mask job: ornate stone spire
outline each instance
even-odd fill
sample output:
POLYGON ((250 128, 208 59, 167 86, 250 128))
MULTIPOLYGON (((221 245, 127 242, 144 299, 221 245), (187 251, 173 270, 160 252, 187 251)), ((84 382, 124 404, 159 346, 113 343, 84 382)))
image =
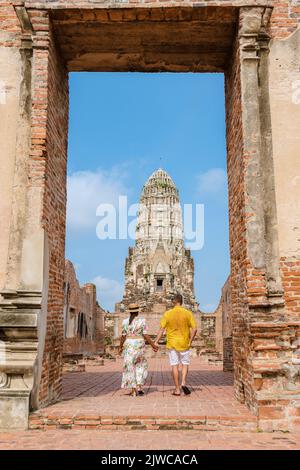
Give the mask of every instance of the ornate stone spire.
POLYGON ((150 198, 154 196, 158 198, 162 197, 173 196, 179 203, 179 196, 178 191, 175 184, 172 179, 164 169, 160 168, 154 172, 149 178, 144 186, 143 186, 141 198, 142 203, 146 198, 150 198))
POLYGON ((165 170, 159 168, 149 178, 142 188, 136 233, 136 242, 134 247, 130 248, 125 266, 125 290, 123 301, 117 305, 121 310, 126 308, 131 301, 139 302, 144 313, 162 312, 171 306, 171 302, 175 292, 183 295, 186 307, 192 310, 198 310, 194 295, 194 263, 189 250, 185 249, 184 244, 182 213, 178 190, 172 179, 165 170))
POLYGON ((179 193, 174 182, 165 170, 158 168, 149 178, 143 187, 141 195, 138 221, 136 231, 136 237, 137 245, 139 240, 148 241, 154 250, 155 244, 159 239, 171 242, 175 240, 181 240, 183 244, 183 235, 182 212, 179 200, 179 193))

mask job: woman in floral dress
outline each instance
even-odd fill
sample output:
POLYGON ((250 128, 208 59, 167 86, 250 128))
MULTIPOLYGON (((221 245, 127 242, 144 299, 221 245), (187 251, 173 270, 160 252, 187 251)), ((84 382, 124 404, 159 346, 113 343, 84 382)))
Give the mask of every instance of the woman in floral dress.
POLYGON ((131 388, 131 396, 144 395, 143 386, 147 377, 148 371, 148 364, 145 356, 146 348, 146 343, 150 344, 155 352, 158 348, 147 334, 147 328, 146 319, 138 317, 139 307, 137 304, 130 304, 129 307, 130 317, 124 320, 122 324, 122 333, 119 353, 122 354, 124 346, 124 363, 121 388, 131 388))

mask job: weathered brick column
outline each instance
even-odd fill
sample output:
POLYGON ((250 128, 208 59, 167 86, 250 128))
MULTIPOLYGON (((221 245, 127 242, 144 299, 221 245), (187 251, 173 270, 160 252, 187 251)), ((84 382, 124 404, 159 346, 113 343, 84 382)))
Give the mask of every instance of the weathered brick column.
POLYGON ((272 147, 272 139, 269 96, 268 57, 270 40, 267 30, 271 9, 243 7, 240 11, 238 42, 242 139, 243 177, 242 183, 244 194, 245 208, 244 221, 245 251, 239 262, 241 266, 235 265, 237 243, 233 250, 233 300, 236 309, 233 318, 233 331, 235 382, 236 394, 240 401, 244 401, 258 415, 260 426, 265 429, 289 429, 298 424, 297 417, 300 411, 299 351, 299 321, 288 321, 281 282, 277 227, 277 218, 272 147), (245 283, 237 282, 237 268, 245 278, 245 283))
MULTIPOLYGON (((5 86, 9 89, 10 81, 17 80, 13 88, 18 105, 12 109, 10 96, 5 100, 4 117, 13 109, 13 118, 17 124, 15 131, 15 144, 10 147, 11 155, 7 162, 11 169, 11 182, 14 190, 11 194, 10 231, 7 245, 6 274, 0 298, 0 336, 2 343, 2 360, 0 364, 0 427, 27 427, 30 393, 33 387, 38 354, 38 324, 41 324, 44 252, 44 233, 39 223, 39 216, 41 204, 41 194, 38 188, 28 186, 31 125, 32 111, 32 70, 33 52, 32 29, 26 10, 16 7, 16 13, 11 5, 6 7, 7 31, 2 31, 3 43, 0 51, 5 54, 9 64, 16 64, 15 68, 8 77, 5 86), (15 27, 11 24, 15 19, 15 27), (21 23, 18 24, 17 14, 21 23)), ((9 153, 5 153, 3 157, 9 157, 9 153)))
MULTIPOLYGON (((10 145, 11 156, 5 151, 4 155, 9 166, 14 161, 11 171, 11 190, 10 231, 6 248, 7 252, 6 260, 5 273, 0 294, 0 332, 1 346, 0 369, 0 428, 27 428, 29 410, 58 399, 60 395, 61 384, 63 329, 63 295, 66 173, 66 152, 68 113, 68 98, 67 75, 53 40, 47 11, 27 11, 20 1, 14 4, 7 4, 3 18, 7 19, 8 31, 2 34, 4 40, 0 49, 10 63, 16 64, 5 86, 9 89, 9 80, 15 80, 14 89, 16 101, 13 118, 17 124, 15 131, 15 143, 10 145)), ((10 95, 3 111, 5 120, 9 115, 10 95)))

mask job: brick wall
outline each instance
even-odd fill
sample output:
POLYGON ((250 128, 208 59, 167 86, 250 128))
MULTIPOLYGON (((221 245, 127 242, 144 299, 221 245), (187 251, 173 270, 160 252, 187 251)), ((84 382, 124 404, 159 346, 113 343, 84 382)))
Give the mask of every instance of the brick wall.
POLYGON ((207 313, 199 312, 196 316, 196 318, 199 330, 197 336, 195 340, 195 346, 199 347, 200 351, 204 352, 205 350, 210 351, 214 351, 216 348, 216 315, 211 313, 207 313))
POLYGON ((98 304, 96 297, 96 286, 93 284, 86 284, 81 287, 78 282, 73 264, 68 260, 66 260, 65 279, 65 294, 64 317, 64 346, 63 350, 64 354, 70 354, 82 353, 86 355, 104 352, 104 318, 105 312, 98 304), (82 321, 82 326, 79 325, 82 321))
POLYGON ((227 338, 223 338, 223 370, 224 372, 233 371, 234 367, 233 358, 233 352, 232 337, 225 337, 227 338))
MULTIPOLYGON (((216 351, 222 353, 222 334, 221 329, 222 323, 220 314, 221 312, 221 308, 219 308, 218 312, 210 313, 206 313, 198 311, 194 314, 198 331, 193 344, 193 348, 196 354, 203 354, 206 352, 214 352, 216 351), (218 328, 218 336, 216 332, 218 328)), ((129 317, 128 312, 118 312, 105 315, 105 338, 106 344, 116 346, 118 343, 118 339, 121 334, 123 320, 129 317), (117 324, 115 327, 115 321, 117 324)), ((146 320, 148 328, 148 334, 154 338, 156 337, 160 327, 160 321, 164 312, 158 313, 151 313, 145 314, 141 314, 146 320)), ((165 337, 162 338, 162 343, 166 341, 165 337)), ((106 350, 109 351, 109 346, 106 350)))
POLYGON ((232 333, 232 314, 231 295, 231 291, 230 278, 229 276, 222 289, 221 303, 222 313, 222 326, 223 348, 223 371, 233 371, 233 356, 232 333))
POLYGON ((273 37, 282 38, 286 37, 294 31, 297 27, 299 23, 300 19, 300 0, 275 0, 271 3, 274 7, 272 14, 270 23, 271 29, 271 33, 273 37))
POLYGON ((37 11, 32 13, 32 22, 36 32, 35 46, 33 60, 33 104, 32 127, 32 144, 30 158, 30 183, 34 185, 41 185, 43 192, 43 206, 41 216, 42 225, 48 235, 49 255, 49 277, 46 338, 43 361, 43 369, 40 387, 40 405, 58 400, 61 392, 62 358, 63 344, 64 266, 66 210, 66 175, 67 153, 68 119, 68 76, 55 43, 46 13, 37 11))
POLYGON ((286 313, 288 318, 292 321, 299 321, 300 303, 300 260, 298 260, 294 257, 289 258, 283 257, 281 260, 281 269, 284 292, 285 299, 286 313))
MULTIPOLYGON (((198 352, 206 350, 214 351, 216 350, 220 352, 216 345, 218 341, 219 349, 222 340, 221 336, 221 322, 219 317, 217 322, 217 315, 220 317, 219 312, 210 313, 206 313, 198 311, 194 314, 198 331, 193 346, 198 352), (217 324, 218 322, 218 340, 216 334, 217 324)), ((129 317, 128 312, 118 312, 115 314, 110 314, 106 315, 106 324, 108 335, 112 338, 114 335, 114 318, 117 318, 117 327, 118 335, 121 335, 122 325, 123 320, 129 317)), ((160 327, 160 321, 164 312, 164 310, 160 313, 153 312, 141 315, 146 319, 148 328, 148 334, 154 338, 156 337, 160 327)))
POLYGON ((238 42, 234 46, 231 63, 225 75, 226 107, 227 160, 229 207, 229 227, 231 274, 231 290, 234 356, 235 364, 235 388, 237 398, 241 401, 245 401, 245 392, 244 385, 247 381, 248 372, 246 358, 249 351, 245 323, 248 312, 247 306, 246 279, 247 248, 246 241, 245 198, 244 185, 245 161, 243 155, 242 114, 239 55, 238 42))
POLYGON ((8 47, 12 46, 14 47, 20 45, 20 38, 21 28, 20 23, 17 17, 11 1, 3 1, 0 6, 0 20, 1 30, 10 33, 11 37, 2 44, 8 47))
POLYGON ((222 333, 223 337, 228 337, 232 336, 232 313, 231 296, 231 292, 230 277, 228 277, 222 289, 221 299, 222 309, 222 333))
POLYGON ((215 324, 215 328, 216 346, 216 350, 222 357, 223 353, 223 333, 222 328, 223 320, 222 297, 217 308, 214 313, 216 319, 215 324))
MULTIPOLYGON (((233 337, 232 341, 234 365, 235 391, 237 398, 241 401, 245 401, 250 408, 259 415, 261 426, 267 428, 264 420, 273 419, 269 425, 269 429, 280 426, 287 429, 292 421, 297 423, 296 414, 291 411, 292 406, 288 399, 281 403, 278 399, 279 393, 297 387, 295 378, 289 370, 289 365, 285 371, 283 357, 286 353, 286 361, 290 361, 292 350, 296 346, 299 333, 298 326, 285 323, 276 327, 280 315, 284 315, 285 320, 291 319, 299 321, 299 262, 296 258, 280 260, 286 306, 283 313, 278 306, 273 308, 269 302, 265 268, 256 269, 248 257, 248 248, 251 241, 246 239, 248 222, 254 215, 248 210, 249 202, 246 190, 245 177, 253 156, 246 153, 243 147, 243 136, 239 53, 237 45, 232 56, 232 61, 226 72, 227 151, 227 164, 228 174, 231 270, 231 292, 233 337), (283 341, 289 350, 278 352, 283 341)), ((275 37, 285 37, 295 30, 299 22, 299 2, 293 3, 294 9, 289 5, 274 2, 275 6, 271 21, 271 34, 275 37)), ((225 361, 231 357, 231 339, 224 340, 224 351, 225 361)))
MULTIPOLYGON (((140 313, 140 315, 144 317, 147 321, 148 333, 150 336, 155 337, 157 334, 159 329, 160 321, 164 312, 166 311, 166 308, 164 308, 159 312, 155 312, 155 311, 140 313)), ((122 324, 123 320, 129 317, 129 313, 126 311, 122 311, 116 310, 116 312, 118 319, 118 330, 119 334, 121 334, 122 324)), ((108 316, 109 319, 112 316, 108 316)))

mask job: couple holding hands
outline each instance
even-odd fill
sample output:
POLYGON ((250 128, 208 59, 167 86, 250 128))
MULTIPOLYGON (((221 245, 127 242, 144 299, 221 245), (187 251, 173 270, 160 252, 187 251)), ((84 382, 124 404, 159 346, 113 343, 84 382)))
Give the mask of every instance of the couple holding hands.
POLYGON ((182 307, 183 299, 181 294, 176 294, 173 300, 173 308, 165 312, 160 322, 160 328, 154 342, 147 333, 148 328, 145 318, 139 317, 139 306, 136 304, 130 304, 128 309, 130 314, 129 318, 125 319, 122 324, 122 333, 120 344, 119 353, 124 355, 124 363, 121 388, 130 388, 132 396, 144 395, 143 387, 147 378, 148 370, 148 363, 146 357, 146 343, 150 344, 153 350, 157 352, 159 348, 159 341, 166 332, 167 340, 166 348, 167 347, 175 388, 171 395, 180 396, 182 391, 186 396, 191 393, 190 389, 187 387, 186 382, 190 360, 190 348, 197 332, 196 322, 192 312, 182 307), (179 381, 179 365, 182 365, 181 381, 179 381))

